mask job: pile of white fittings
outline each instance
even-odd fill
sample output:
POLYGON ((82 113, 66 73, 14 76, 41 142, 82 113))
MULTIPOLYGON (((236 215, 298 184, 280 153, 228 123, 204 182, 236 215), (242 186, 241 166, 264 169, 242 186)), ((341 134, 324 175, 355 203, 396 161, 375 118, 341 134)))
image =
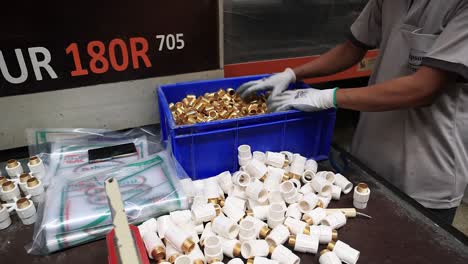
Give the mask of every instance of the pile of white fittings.
POLYGON ((0 176, 0 201, 5 202, 6 203, 0 203, 0 230, 7 228, 11 225, 10 213, 15 211, 23 224, 28 225, 35 223, 37 217, 36 210, 37 205, 43 200, 44 194, 44 187, 40 179, 45 175, 45 167, 41 159, 36 156, 34 156, 29 159, 27 165, 30 171, 29 173, 25 173, 20 162, 16 160, 8 160, 5 169, 9 177, 0 176))
MULTIPOLYGON (((317 163, 313 160, 308 160, 300 155, 284 151, 279 153, 271 152, 252 152, 249 145, 240 145, 238 155, 240 170, 232 174, 227 171, 213 177, 197 181, 181 180, 186 193, 194 201, 190 210, 178 211, 144 222, 139 228, 149 256, 159 263, 191 264, 214 263, 222 263, 225 256, 232 259, 227 263, 236 264, 244 263, 243 259, 250 264, 300 264, 300 259, 294 252, 317 254, 320 243, 328 246, 321 251, 319 260, 320 264, 357 263, 360 252, 338 239, 338 229, 345 225, 348 217, 356 217, 355 208, 341 209, 327 209, 330 201, 340 199, 341 193, 346 194, 352 191, 353 185, 344 176, 327 171, 317 172, 317 163)), ((365 190, 359 185, 358 201, 361 208, 367 203, 365 190)))

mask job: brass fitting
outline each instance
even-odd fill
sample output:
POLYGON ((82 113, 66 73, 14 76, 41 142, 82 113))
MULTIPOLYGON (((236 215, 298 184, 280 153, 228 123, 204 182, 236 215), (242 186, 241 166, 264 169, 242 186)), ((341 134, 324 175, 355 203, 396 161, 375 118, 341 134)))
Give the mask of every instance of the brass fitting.
POLYGON ((9 168, 13 168, 17 166, 19 165, 17 164, 19 164, 17 160, 11 159, 7 161, 7 167, 9 168))

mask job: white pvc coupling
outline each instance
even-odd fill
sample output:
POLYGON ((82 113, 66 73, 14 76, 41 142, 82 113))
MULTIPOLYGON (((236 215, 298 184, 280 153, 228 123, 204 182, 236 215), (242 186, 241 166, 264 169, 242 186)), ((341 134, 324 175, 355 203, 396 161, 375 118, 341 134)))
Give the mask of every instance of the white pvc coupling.
POLYGON ((270 233, 265 239, 270 246, 275 246, 284 244, 288 239, 290 235, 289 229, 285 226, 286 225, 281 224, 272 229, 270 233))
POLYGON ((332 184, 331 195, 334 200, 339 200, 341 195, 342 190, 339 186, 335 185, 333 185, 332 184))
POLYGON ((338 257, 334 252, 330 251, 327 249, 320 251, 320 255, 319 262, 321 264, 342 264, 341 260, 338 257))
POLYGON ((308 224, 307 223, 300 220, 288 217, 288 218, 285 219, 284 224, 289 230, 291 234, 295 235, 299 234, 303 234, 305 232, 309 232, 305 230, 308 226, 308 224))
POLYGON ((353 204, 355 208, 361 209, 365 209, 369 200, 370 196, 370 189, 369 189, 367 184, 363 183, 359 183, 354 189, 353 200, 353 204))
POLYGON ((253 259, 249 259, 247 260, 247 264, 279 264, 279 262, 278 261, 269 259, 265 257, 261 257, 257 256, 259 257, 254 257, 253 259))
POLYGON ((31 177, 25 182, 27 183, 26 188, 28 194, 31 195, 31 199, 35 202, 40 202, 44 195, 44 186, 41 180, 35 177, 31 177))
POLYGON ((286 181, 280 184, 280 191, 282 195, 285 202, 289 204, 291 204, 297 202, 298 198, 298 191, 294 185, 291 181, 286 181))
POLYGON ((282 168, 287 166, 288 164, 288 162, 285 156, 286 155, 284 155, 280 153, 267 151, 265 159, 266 157, 265 163, 268 165, 278 168, 282 168))
POLYGON ((269 166, 267 169, 268 171, 266 179, 264 181, 264 186, 268 191, 272 191, 279 190, 280 187, 279 187, 282 181, 285 174, 285 171, 282 169, 269 166))
POLYGON ((27 165, 31 173, 31 174, 40 179, 44 177, 46 172, 45 169, 45 167, 43 161, 37 156, 32 156, 34 157, 30 157, 28 162, 27 165))
POLYGON ((274 228, 279 225, 283 224, 285 217, 286 208, 284 204, 276 203, 278 204, 273 204, 269 205, 268 215, 267 222, 270 228, 274 228))
POLYGON ((228 196, 231 197, 236 197, 240 199, 248 199, 248 198, 245 192, 245 187, 237 186, 239 185, 234 185, 231 191, 228 196))
POLYGON ((264 205, 260 206, 253 207, 249 210, 247 210, 247 214, 252 216, 261 220, 267 220, 268 217, 269 207, 268 205, 264 205))
POLYGON ((242 187, 247 187, 252 180, 250 174, 249 174, 246 172, 240 171, 236 171, 232 176, 232 182, 236 185, 242 187))
POLYGON ((327 216, 326 210, 322 208, 318 207, 313 210, 304 214, 303 219, 308 225, 319 225, 322 220, 327 216))
POLYGON ((315 192, 314 188, 312 187, 311 183, 307 183, 303 185, 299 190, 300 193, 305 194, 313 192, 315 192))
POLYGON ((216 179, 212 178, 208 178, 208 179, 203 180, 204 185, 203 192, 205 197, 209 199, 207 200, 213 199, 217 199, 224 194, 216 179))
POLYGON ((178 250, 186 254, 191 252, 195 246, 195 242, 194 242, 192 237, 191 234, 178 226, 172 223, 169 228, 166 232, 165 235, 165 239, 169 242, 178 250))
POLYGON ((282 245, 277 245, 273 250, 271 254, 271 259, 277 261, 281 264, 299 264, 301 259, 290 250, 284 246, 282 245))
POLYGON ((318 165, 316 161, 312 159, 310 159, 306 161, 305 166, 305 170, 307 170, 311 171, 315 173, 317 173, 318 165))
POLYGON ((270 191, 268 194, 268 200, 269 204, 278 203, 284 203, 283 197, 280 191, 278 190, 274 191, 270 191))
POLYGON ((31 175, 28 173, 23 173, 19 176, 19 180, 18 185, 21 190, 26 196, 28 193, 28 192, 26 188, 27 186, 27 180, 31 178, 31 175))
POLYGON ((155 232, 147 232, 142 235, 142 238, 149 257, 158 261, 164 260, 166 257, 166 248, 164 244, 155 232))
POLYGON ((143 235, 147 233, 152 232, 156 233, 158 229, 158 224, 156 219, 155 218, 151 218, 147 220, 139 225, 138 228, 141 235, 143 238, 143 235))
POLYGON ((360 254, 360 252, 355 249, 351 247, 347 244, 343 242, 338 240, 335 244, 335 242, 331 242, 328 246, 327 248, 335 253, 342 262, 349 264, 356 264, 359 258, 360 254))
POLYGON ((183 255, 179 256, 175 259, 174 264, 191 264, 192 261, 190 257, 186 255, 183 255))
POLYGON ((342 227, 346 224, 347 220, 345 214, 339 211, 337 211, 333 213, 326 216, 321 222, 322 225, 328 226, 333 229, 338 229, 342 227))
POLYGON ((263 203, 267 201, 268 197, 268 191, 264 188, 263 184, 260 180, 256 179, 255 180, 249 183, 246 188, 245 191, 248 198, 253 199, 261 203, 263 203))
POLYGON ((224 254, 223 256, 222 244, 221 246, 222 241, 219 237, 215 236, 210 236, 205 239, 204 246, 204 250, 206 261, 209 263, 215 262, 224 260, 223 259, 224 254))
POLYGON ((318 236, 312 236, 304 234, 298 234, 295 236, 293 235, 289 237, 288 243, 290 247, 291 247, 295 250, 294 251, 305 253, 311 253, 316 254, 318 250, 319 245, 319 241, 318 236))
POLYGON ((192 212, 189 210, 179 210, 171 212, 170 213, 171 221, 176 224, 179 225, 184 225, 189 223, 192 222, 192 212))
POLYGON ((304 172, 305 168, 306 158, 298 154, 296 154, 294 155, 294 159, 292 162, 290 166, 290 170, 289 171, 291 178, 300 179, 304 172))
POLYGON ((245 219, 241 221, 239 225, 239 240, 242 242, 253 240, 255 240, 257 236, 255 226, 255 222, 250 219, 245 219))
POLYGON ((217 181, 224 193, 228 193, 231 191, 233 183, 232 182, 232 176, 230 172, 229 171, 225 171, 216 176, 217 181))
POLYGON ((174 225, 174 222, 173 224, 169 215, 162 215, 164 216, 160 216, 157 220, 157 227, 158 225, 157 231, 158 235, 162 240, 163 238, 164 240, 166 231, 172 226, 174 225))
POLYGON ((267 174, 267 169, 266 165, 262 162, 256 159, 252 159, 246 166, 246 171, 250 176, 260 180, 264 180, 266 178, 267 174))
POLYGON ((301 182, 305 184, 308 183, 310 183, 315 176, 315 173, 313 171, 309 170, 305 170, 301 177, 301 182))
POLYGON ((235 258, 231 259, 231 260, 226 263, 228 264, 244 264, 244 261, 242 259, 238 258, 235 258))
POLYGON ((332 197, 330 196, 325 197, 321 195, 318 195, 319 202, 319 206, 323 208, 327 208, 331 201, 332 197))
POLYGON ((352 189, 353 188, 353 184, 345 177, 342 175, 338 173, 339 174, 335 174, 335 180, 334 184, 340 187, 342 190, 344 194, 348 194, 352 189))
POLYGON ((280 151, 280 153, 284 155, 286 158, 289 164, 291 164, 294 159, 294 154, 292 152, 286 151, 280 151))
POLYGON ((238 157, 239 165, 241 166, 245 166, 250 162, 252 158, 251 147, 248 145, 242 145, 238 147, 238 157))
POLYGON ((221 240, 222 249, 225 256, 227 256, 231 258, 240 257, 241 255, 241 243, 239 240, 235 239, 226 239, 222 237, 219 237, 221 240))
POLYGON ((6 207, 5 207, 0 204, 0 230, 2 230, 10 226, 11 224, 11 219, 8 211, 6 207))
POLYGON ((225 238, 232 239, 236 238, 239 232, 239 227, 236 222, 229 218, 223 215, 219 215, 212 220, 212 223, 211 228, 213 232, 225 238))
POLYGON ((215 217, 220 214, 221 210, 220 206, 216 204, 208 203, 207 204, 199 205, 192 206, 191 211, 191 217, 194 222, 198 224, 200 223, 207 222, 214 218, 215 217))
POLYGON ((314 191, 318 193, 323 196, 330 196, 331 194, 331 184, 327 181, 325 177, 319 177, 317 174, 316 177, 314 177, 310 184, 314 191))
POLYGON ((200 237, 200 245, 204 246, 203 245, 204 243, 204 239, 211 236, 216 236, 216 235, 212 230, 212 223, 210 222, 206 224, 204 229, 200 237))
POLYGON ((253 159, 256 159, 262 162, 263 163, 265 163, 266 159, 266 157, 265 153, 258 151, 254 151, 253 154, 253 159))
POLYGON ((182 252, 181 252, 175 248, 175 246, 170 243, 166 243, 166 258, 170 263, 174 264, 175 260, 178 256, 182 255, 182 252))
POLYGON ((319 197, 314 193, 312 192, 304 195, 301 200, 300 199, 298 203, 299 205, 299 209, 300 209, 302 213, 306 213, 312 211, 318 204, 320 200, 319 201, 319 197))
POLYGON ((22 198, 16 201, 16 211, 18 216, 21 220, 24 225, 29 225, 35 223, 37 217, 36 210, 36 209, 32 201, 26 198, 22 198))
POLYGON ((264 257, 268 256, 269 252, 269 244, 264 240, 248 240, 250 241, 243 242, 241 246, 241 253, 243 258, 248 259, 254 257, 264 257))
POLYGON ((23 169, 20 162, 12 159, 7 161, 7 166, 6 164, 5 169, 9 177, 15 178, 19 176, 19 175, 23 173, 23 169))
POLYGON ((288 217, 300 220, 302 215, 301 211, 300 211, 298 203, 293 203, 288 206, 286 213, 286 217, 288 217))
POLYGON ((263 239, 269 234, 271 230, 266 223, 257 218, 251 216, 247 216, 244 218, 244 222, 245 220, 249 220, 253 222, 254 223, 255 233, 257 238, 259 238, 263 239))
POLYGON ((206 262, 206 260, 204 254, 198 245, 197 244, 194 248, 188 255, 191 259, 193 262, 193 264, 205 264, 206 262))
POLYGON ((326 179, 330 184, 333 184, 335 181, 335 174, 333 172, 329 171, 321 171, 316 173, 316 177, 322 177, 326 179))
POLYGON ((7 181, 2 184, 1 194, 2 198, 3 199, 7 202, 11 202, 10 203, 14 202, 21 197, 20 190, 17 184, 16 184, 12 181, 7 181))
POLYGON ((327 244, 333 240, 337 240, 338 236, 338 234, 336 230, 332 230, 329 226, 320 225, 318 226, 310 226, 310 235, 313 236, 317 236, 319 239, 319 243, 322 244, 327 244))
POLYGON ((237 223, 238 222, 243 218, 245 214, 245 210, 241 210, 243 209, 240 207, 235 206, 235 204, 234 203, 230 203, 226 204, 226 202, 223 208, 222 207, 223 212, 227 217, 231 219, 235 222, 237 223))
POLYGON ((246 207, 246 201, 237 197, 233 196, 228 196, 225 201, 224 204, 224 206, 229 205, 235 206, 236 207, 243 211, 245 211, 246 207))

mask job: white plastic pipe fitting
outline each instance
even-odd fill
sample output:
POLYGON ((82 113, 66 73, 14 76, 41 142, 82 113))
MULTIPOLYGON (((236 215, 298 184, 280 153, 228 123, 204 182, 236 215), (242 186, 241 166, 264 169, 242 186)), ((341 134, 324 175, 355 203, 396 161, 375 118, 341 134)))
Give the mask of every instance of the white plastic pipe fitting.
POLYGON ((232 187, 232 176, 230 172, 229 171, 225 171, 215 176, 219 185, 223 191, 224 193, 228 193, 231 191, 232 187))
POLYGON ((218 199, 221 195, 220 191, 221 189, 216 180, 210 180, 212 181, 204 180, 204 189, 203 187, 204 195, 207 199, 208 197, 208 201, 218 199))
POLYGON ((19 176, 19 175, 23 173, 23 169, 20 162, 12 159, 7 161, 7 166, 6 164, 5 169, 9 177, 15 178, 19 176))
POLYGON ((36 222, 37 217, 36 210, 36 209, 32 201, 26 198, 20 198, 20 199, 16 201, 16 211, 18 216, 21 220, 24 225, 30 225, 36 222))
POLYGON ((309 232, 307 226, 308 228, 308 224, 307 223, 300 220, 288 217, 284 222, 284 224, 289 230, 291 234, 295 235, 299 234, 303 234, 304 232, 309 232))
POLYGON ((219 215, 212 220, 212 223, 211 228, 213 232, 228 239, 233 239, 237 237, 239 233, 239 227, 236 222, 229 218, 223 215, 219 215))
POLYGON ((219 237, 215 236, 210 236, 205 239, 204 246, 204 252, 206 260, 209 263, 220 261, 222 261, 224 256, 223 254, 222 245, 221 246, 222 241, 219 237))
POLYGON ((286 172, 282 169, 269 166, 267 169, 268 170, 268 174, 265 180, 264 181, 264 187, 269 191, 274 191, 279 190, 279 187, 284 177, 285 173, 286 172))
POLYGON ((269 255, 269 244, 264 240, 248 240, 250 241, 243 242, 241 246, 241 253, 243 258, 248 259, 254 257, 265 257, 269 255))
POLYGON ((206 264, 206 260, 203 252, 197 244, 194 248, 188 255, 191 259, 193 263, 194 264, 206 264))
POLYGON ((322 177, 326 179, 330 184, 333 184, 335 181, 335 174, 333 172, 329 171, 321 171, 316 173, 316 177, 322 177))
POLYGON ((20 190, 18 186, 12 181, 7 181, 2 184, 1 194, 3 199, 7 202, 13 203, 14 202, 21 197, 20 190))
POLYGON ((27 195, 28 195, 27 186, 27 180, 31 178, 32 176, 28 173, 22 173, 19 177, 19 181, 18 183, 19 187, 24 194, 27 195))
POLYGON ((278 261, 269 259, 265 257, 255 257, 247 260, 247 264, 279 264, 279 262, 278 261))
POLYGON ((254 200, 260 202, 258 203, 263 203, 267 201, 268 197, 268 191, 264 188, 263 184, 260 180, 256 179, 247 185, 247 186, 245 190, 247 197, 254 200))
POLYGON ((319 207, 326 208, 327 208, 331 201, 332 197, 330 196, 325 197, 320 195, 318 195, 319 203, 319 207))
POLYGON ((317 173, 318 165, 316 161, 312 159, 310 159, 306 161, 305 166, 305 170, 308 170, 313 172, 314 174, 317 173))
POLYGON ((235 258, 231 259, 231 260, 226 263, 228 264, 244 264, 243 260, 239 258, 235 258))
POLYGON ((174 264, 191 264, 192 261, 190 257, 186 255, 181 255, 179 256, 175 259, 174 264))
POLYGON ((338 173, 339 174, 335 174, 335 180, 334 184, 340 187, 342 190, 344 194, 348 194, 352 189, 353 188, 353 184, 345 177, 342 175, 338 173))
POLYGON ((238 148, 238 157, 247 158, 252 158, 252 157, 251 147, 248 145, 243 144, 245 145, 240 145, 238 148))
POLYGON ((298 198, 297 196, 298 192, 294 185, 291 181, 286 181, 280 184, 280 191, 282 195, 285 202, 289 204, 291 204, 297 202, 298 198))
POLYGON ((280 153, 284 155, 286 158, 289 164, 291 164, 294 159, 294 154, 292 152, 286 151, 280 151, 280 153))
POLYGON ((195 246, 195 243, 193 239, 191 234, 178 226, 176 224, 172 224, 168 229, 165 234, 165 239, 174 246, 177 250, 187 254, 191 252, 195 246))
POLYGON ((200 245, 204 246, 204 239, 210 236, 216 236, 216 235, 212 230, 212 224, 213 223, 209 222, 205 225, 205 227, 200 237, 200 245))
POLYGON ((305 170, 301 177, 301 182, 305 184, 308 183, 310 183, 315 176, 315 173, 313 171, 309 170, 305 170))
POLYGON ((268 194, 268 200, 269 204, 278 203, 283 203, 284 201, 281 192, 278 190, 274 191, 270 191, 268 194))
POLYGON ((191 211, 191 217, 194 222, 198 224, 204 222, 208 222, 215 217, 220 214, 221 210, 220 206, 216 204, 208 203, 207 204, 199 205, 192 206, 191 211))
POLYGON ((339 211, 337 211, 333 213, 326 216, 321 222, 322 225, 328 226, 333 229, 338 229, 342 227, 346 224, 347 220, 345 214, 339 211))
POLYGON ((34 156, 30 157, 28 162, 27 165, 30 171, 33 176, 40 179, 44 177, 46 173, 44 164, 42 160, 37 156, 34 156))
POLYGON ((280 153, 267 151, 265 159, 266 158, 265 162, 266 164, 277 168, 281 168, 286 167, 289 163, 284 155, 280 153))
POLYGON ((333 242, 333 241, 329 243, 327 249, 332 251, 337 255, 340 260, 347 264, 356 264, 359 258, 360 254, 360 252, 355 249, 351 247, 347 244, 343 242, 338 240, 337 242, 333 242))
POLYGON ((251 179, 251 175, 246 172, 240 171, 236 171, 232 176, 232 182, 236 185, 242 187, 247 187, 252 180, 251 179))
POLYGON ((270 233, 265 239, 270 246, 275 246, 284 244, 288 239, 290 235, 289 229, 285 226, 286 225, 281 224, 272 229, 270 233))
POLYGON ((317 236, 319 239, 319 243, 322 244, 327 244, 333 240, 337 240, 338 238, 338 233, 336 230, 332 230, 329 226, 320 225, 318 226, 310 226, 310 235, 313 236, 317 236))
POLYGON ((158 224, 156 219, 155 218, 151 218, 147 220, 139 225, 138 228, 141 235, 143 238, 143 235, 147 233, 152 232, 156 233, 158 229, 158 224))
POLYGON ((299 191, 302 185, 300 180, 298 179, 290 179, 287 181, 290 181, 298 191, 299 191))
POLYGON ((290 247, 292 247, 294 251, 305 253, 311 253, 316 254, 318 250, 319 245, 319 241, 318 236, 313 236, 302 234, 296 234, 298 235, 293 235, 289 237, 288 243, 290 247))
POLYGON ((332 199, 335 200, 339 200, 341 195, 342 190, 339 186, 335 185, 332 185, 331 194, 332 199))
POLYGON ((369 189, 367 184, 363 183, 359 183, 354 189, 353 200, 353 204, 355 208, 361 209, 365 209, 369 200, 370 196, 370 189, 369 189))
POLYGON ((301 259, 290 250, 284 246, 282 245, 277 245, 273 250, 271 254, 271 259, 279 262, 279 264, 299 264, 301 259))
POLYGON ((274 228, 279 225, 283 224, 285 217, 286 208, 284 204, 276 203, 278 204, 273 204, 269 205, 268 215, 267 222, 270 228, 274 228))
POLYGON ((288 217, 300 220, 302 215, 301 211, 300 211, 298 203, 293 203, 288 206, 286 213, 286 217, 288 217))
POLYGON ((157 231, 158 235, 162 240, 163 238, 164 240, 166 231, 173 225, 175 225, 174 222, 173 224, 169 215, 162 215, 164 216, 160 216, 157 220, 157 224, 158 228, 157 231))
POLYGON ((305 184, 300 188, 299 192, 303 194, 312 193, 310 192, 315 192, 315 191, 312 186, 311 183, 307 183, 305 184))
POLYGON ((314 177, 310 184, 314 191, 323 196, 330 196, 331 194, 331 184, 323 177, 318 177, 318 175, 315 177, 314 177))
POLYGON ((171 212, 170 213, 171 221, 176 224, 179 225, 184 225, 189 223, 192 222, 192 214, 191 210, 179 210, 171 212))
POLYGON ((246 207, 246 201, 237 197, 233 196, 228 196, 225 201, 224 206, 231 204, 236 207, 240 209, 241 210, 245 211, 246 207))
POLYGON ((241 243, 239 240, 235 239, 225 239, 221 237, 221 242, 224 255, 229 257, 230 258, 240 257, 241 255, 241 243))
POLYGON ((44 198, 44 186, 41 180, 35 177, 31 177, 31 178, 27 180, 27 182, 26 189, 28 194, 31 195, 31 200, 33 200, 33 202, 37 204, 42 202, 44 198))
POLYGON ((256 159, 263 163, 265 163, 266 159, 266 157, 265 153, 258 151, 254 151, 253 154, 253 159, 256 159))
POLYGON ((237 207, 234 203, 230 202, 232 203, 225 203, 223 208, 222 209, 223 213, 229 218, 236 222, 236 223, 240 221, 245 214, 245 210, 242 209, 242 207, 237 207))
POLYGON ((264 239, 270 232, 271 230, 266 223, 262 221, 257 218, 251 216, 247 216, 243 219, 245 220, 249 220, 253 222, 255 230, 256 238, 264 239))
POLYGON ((294 155, 294 159, 292 162, 290 166, 289 174, 291 178, 300 179, 305 169, 306 158, 300 155, 296 154, 294 155))
POLYGON ((240 167, 247 166, 250 162, 252 159, 253 158, 248 158, 240 157, 239 155, 238 160, 238 162, 240 167))
POLYGON ((155 232, 147 232, 141 235, 146 248, 148 256, 152 259, 159 261, 164 260, 166 257, 166 248, 164 244, 155 232))
POLYGON ((11 224, 11 219, 8 211, 6 207, 0 204, 0 230, 2 230, 10 226, 11 224))
POLYGON ((256 159, 252 159, 246 166, 246 171, 250 176, 263 181, 266 178, 267 174, 267 169, 266 165, 262 162, 256 159))
POLYGON ((269 205, 265 205, 261 206, 258 206, 254 207, 249 210, 247 210, 247 215, 248 215, 252 216, 261 220, 267 220, 269 212, 269 205))
POLYGON ((243 200, 248 199, 248 198, 245 192, 245 187, 237 186, 239 185, 234 185, 230 193, 229 194, 230 197, 236 197, 243 200))
POLYGON ((319 198, 315 193, 311 192, 304 195, 300 201, 299 199, 298 205, 299 203, 299 208, 303 214, 311 211, 319 204, 319 198))
POLYGON ((182 255, 182 252, 178 251, 175 247, 175 246, 170 243, 166 243, 166 258, 170 263, 174 264, 175 261, 178 256, 182 255))
POLYGON ((241 221, 239 225, 239 238, 240 242, 250 241, 251 240, 255 240, 257 236, 255 226, 255 222, 249 219, 245 219, 241 221))
POLYGON ((327 250, 329 249, 325 249, 320 252, 319 263, 322 264, 342 264, 341 260, 338 257, 334 252, 327 250))
POLYGON ((318 207, 311 211, 304 214, 303 219, 308 225, 319 225, 322 220, 327 216, 326 210, 322 208, 318 207))

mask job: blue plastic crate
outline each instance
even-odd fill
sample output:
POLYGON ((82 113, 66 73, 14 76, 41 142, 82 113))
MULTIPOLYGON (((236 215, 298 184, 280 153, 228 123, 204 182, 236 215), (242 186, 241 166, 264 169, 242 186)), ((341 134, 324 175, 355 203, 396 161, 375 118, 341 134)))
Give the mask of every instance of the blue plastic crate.
MULTIPOLYGON (((232 172, 238 169, 237 146, 244 144, 249 144, 253 151, 280 151, 285 150, 318 160, 326 159, 329 153, 336 115, 336 111, 332 110, 310 113, 295 111, 280 112, 248 117, 188 125, 177 126, 172 117, 168 104, 182 100, 188 94, 202 95, 208 92, 214 92, 222 88, 232 88, 236 89, 245 82, 269 76, 267 75, 251 76, 202 81, 179 83, 159 86, 158 95, 162 140, 173 153, 176 158, 192 179, 204 179, 218 174, 223 171, 228 170, 232 172)), ((305 83, 295 83, 294 88, 308 88, 305 83)))

